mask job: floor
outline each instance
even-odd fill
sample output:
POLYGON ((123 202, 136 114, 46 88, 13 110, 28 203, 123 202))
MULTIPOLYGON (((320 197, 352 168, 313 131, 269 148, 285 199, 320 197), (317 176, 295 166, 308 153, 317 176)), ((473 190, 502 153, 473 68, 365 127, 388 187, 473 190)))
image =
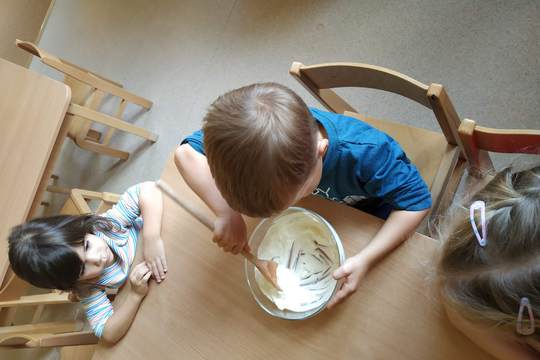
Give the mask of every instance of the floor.
MULTIPOLYGON (((184 136, 199 128, 206 107, 222 92, 257 81, 277 81, 294 89, 311 105, 319 105, 287 72, 292 60, 308 64, 337 61, 349 61, 375 64, 397 70, 427 84, 440 83, 445 86, 460 116, 474 119, 484 126, 515 128, 540 128, 540 76, 538 71, 540 58, 540 5, 539 1, 361 1, 296 1, 188 0, 184 1, 106 0, 79 1, 57 0, 40 42, 41 47, 59 56, 123 83, 125 88, 154 101, 153 109, 143 114, 134 107, 129 109, 128 119, 159 134, 159 141, 151 146, 135 136, 121 134, 115 137, 116 146, 135 152, 129 160, 123 161, 87 152, 66 141, 56 170, 62 185, 120 193, 130 185, 144 180, 157 179, 169 155, 184 136)), ((342 92, 362 114, 401 121, 436 130, 437 124, 430 112, 413 102, 379 92, 348 89, 342 92)), ((34 60, 31 68, 58 78, 59 74, 34 60)), ((53 204, 64 200, 56 195, 53 204)))
MULTIPOLYGON (((134 183, 159 177, 165 162, 181 139, 199 127, 206 107, 222 92, 254 82, 273 81, 283 83, 299 93, 311 105, 319 105, 287 72, 292 61, 314 64, 323 62, 346 61, 374 64, 397 70, 426 84, 439 83, 445 86, 460 116, 471 118, 486 126, 506 128, 540 128, 540 21, 540 3, 536 0, 495 1, 399 0, 319 0, 193 0, 177 1, 115 0, 56 0, 39 45, 47 51, 120 82, 129 90, 154 101, 154 106, 149 112, 141 113, 134 107, 129 109, 129 120, 160 135, 158 142, 150 146, 137 137, 118 135, 114 142, 119 147, 134 152, 127 162, 93 154, 77 148, 70 140, 65 142, 55 173, 60 175, 60 185, 120 193, 134 183)), ((437 129, 437 123, 429 111, 412 102, 377 91, 340 90, 362 114, 401 121, 430 129, 437 129)), ((499 166, 514 161, 537 161, 539 157, 503 157, 496 160, 499 166)), ((30 68, 60 79, 58 74, 34 60, 30 68)), ((51 201, 51 210, 56 208, 64 199, 56 194, 51 201)))

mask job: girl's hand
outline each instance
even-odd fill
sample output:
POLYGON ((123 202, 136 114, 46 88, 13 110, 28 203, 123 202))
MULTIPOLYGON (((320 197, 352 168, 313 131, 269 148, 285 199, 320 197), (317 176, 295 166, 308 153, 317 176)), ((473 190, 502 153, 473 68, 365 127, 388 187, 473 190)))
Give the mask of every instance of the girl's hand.
POLYGON ((168 271, 167 266, 163 241, 160 237, 155 239, 149 239, 147 238, 143 239, 143 254, 146 264, 150 270, 155 280, 159 283, 165 279, 167 271, 168 271))
POLYGON ((232 252, 233 254, 237 254, 244 249, 249 250, 247 243, 247 232, 245 223, 241 215, 236 212, 231 212, 229 214, 217 217, 214 223, 214 232, 213 241, 226 252, 232 252))
POLYGON ((152 273, 149 268, 145 262, 142 262, 133 267, 131 272, 130 277, 131 288, 134 293, 142 297, 146 296, 148 289, 148 281, 152 273))
POLYGON ((355 292, 360 282, 369 270, 369 263, 359 254, 346 260, 343 265, 334 271, 333 276, 337 281, 345 279, 340 288, 328 304, 326 308, 331 308, 342 301, 355 292))

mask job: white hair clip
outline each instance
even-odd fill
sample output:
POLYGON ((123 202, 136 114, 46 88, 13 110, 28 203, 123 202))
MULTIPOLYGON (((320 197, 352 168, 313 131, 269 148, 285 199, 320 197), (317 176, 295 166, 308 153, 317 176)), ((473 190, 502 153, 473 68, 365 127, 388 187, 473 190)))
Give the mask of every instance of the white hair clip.
POLYGON ((485 210, 486 206, 484 201, 478 200, 471 204, 470 209, 470 220, 474 233, 479 244, 482 247, 486 246, 487 242, 487 236, 486 217, 485 210), (474 213, 476 209, 480 210, 480 217, 481 223, 482 237, 480 234, 474 218, 474 213))
POLYGON ((527 336, 532 335, 535 331, 535 324, 533 312, 530 303, 529 299, 526 297, 522 297, 520 301, 520 306, 516 326, 516 333, 527 336), (523 313, 525 309, 527 309, 529 322, 529 326, 525 327, 523 323, 523 313))

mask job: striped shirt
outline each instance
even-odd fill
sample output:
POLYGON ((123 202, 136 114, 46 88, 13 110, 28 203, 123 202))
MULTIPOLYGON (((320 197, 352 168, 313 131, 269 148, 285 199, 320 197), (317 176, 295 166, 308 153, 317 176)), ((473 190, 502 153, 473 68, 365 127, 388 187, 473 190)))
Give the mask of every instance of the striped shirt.
POLYGON ((106 288, 112 289, 116 289, 123 285, 127 278, 135 255, 139 233, 142 228, 143 223, 139 203, 140 185, 134 185, 127 190, 121 197, 118 203, 114 205, 111 209, 100 215, 115 220, 121 227, 123 231, 97 232, 94 234, 104 240, 109 246, 115 255, 115 262, 104 269, 100 277, 84 296, 81 300, 86 313, 87 318, 96 336, 101 337, 106 321, 113 315, 113 307, 106 294, 106 288))

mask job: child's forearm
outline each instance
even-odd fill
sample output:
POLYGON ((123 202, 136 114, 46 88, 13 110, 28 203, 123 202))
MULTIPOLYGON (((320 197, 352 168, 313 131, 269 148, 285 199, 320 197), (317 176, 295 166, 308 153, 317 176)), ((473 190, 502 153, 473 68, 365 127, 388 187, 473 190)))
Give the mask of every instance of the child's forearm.
POLYGON ((383 225, 371 241, 358 255, 364 258, 370 267, 381 259, 407 239, 410 235, 418 226, 427 214, 429 210, 415 211, 395 210, 390 215, 383 225))
POLYGON ((212 176, 206 157, 195 150, 187 143, 178 147, 175 153, 175 164, 186 182, 190 187, 205 203, 217 216, 223 216, 236 211, 231 209, 219 191, 212 176))
POLYGON ((102 335, 102 339, 107 342, 112 344, 115 343, 123 337, 132 323, 144 296, 129 289, 125 289, 130 292, 124 302, 114 310, 113 315, 106 321, 102 335))
POLYGON ((152 241, 160 238, 163 209, 163 203, 161 191, 157 187, 154 182, 145 182, 140 185, 140 204, 141 212, 144 224, 142 231, 143 241, 152 241))

